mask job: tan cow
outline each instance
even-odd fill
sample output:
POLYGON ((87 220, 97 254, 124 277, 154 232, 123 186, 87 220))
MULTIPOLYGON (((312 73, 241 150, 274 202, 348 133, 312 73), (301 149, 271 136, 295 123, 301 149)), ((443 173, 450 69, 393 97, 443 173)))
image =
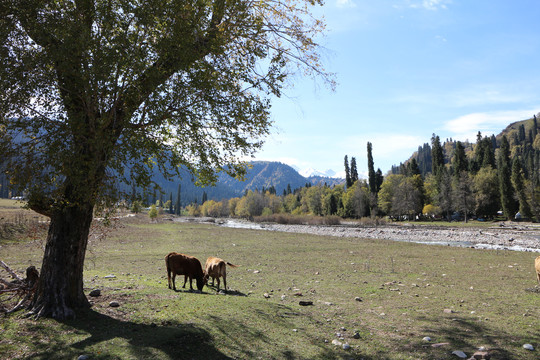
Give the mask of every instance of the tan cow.
POLYGON ((197 283, 197 287, 199 291, 202 291, 204 284, 204 275, 200 261, 196 258, 188 255, 172 252, 165 257, 167 272, 169 290, 171 287, 171 272, 172 274, 172 286, 173 290, 176 290, 175 283, 175 279, 176 275, 184 275, 184 280, 183 289, 185 287, 188 276, 190 281, 190 289, 193 290, 192 283, 192 279, 195 278, 197 283))
POLYGON ((540 256, 538 256, 535 260, 535 266, 537 278, 540 286, 540 256))
POLYGON ((208 277, 212 277, 212 287, 217 278, 217 289, 219 292, 220 284, 220 277, 223 277, 224 286, 224 290, 227 291, 226 276, 226 265, 233 267, 238 267, 238 265, 235 265, 216 257, 209 257, 206 262, 205 267, 204 275, 204 279, 205 285, 208 281, 208 277))

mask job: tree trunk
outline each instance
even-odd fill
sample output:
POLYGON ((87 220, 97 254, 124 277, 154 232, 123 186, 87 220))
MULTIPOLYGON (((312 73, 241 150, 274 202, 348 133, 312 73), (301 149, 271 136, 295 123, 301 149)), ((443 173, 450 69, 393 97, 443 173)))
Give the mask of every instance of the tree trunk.
POLYGON ((90 305, 83 291, 83 271, 84 261, 90 227, 93 215, 93 204, 77 204, 53 210, 43 260, 38 287, 31 305, 30 315, 38 317, 51 317, 59 320, 74 317, 76 308, 90 307, 90 305))

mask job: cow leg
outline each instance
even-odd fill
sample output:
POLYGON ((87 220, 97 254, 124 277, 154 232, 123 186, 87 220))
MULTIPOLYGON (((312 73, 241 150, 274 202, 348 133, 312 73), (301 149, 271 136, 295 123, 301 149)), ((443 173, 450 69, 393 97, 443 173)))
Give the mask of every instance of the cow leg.
POLYGON ((172 277, 173 290, 176 291, 175 282, 176 273, 173 272, 172 277))
POLYGON ((194 291, 193 290, 192 283, 192 278, 190 275, 189 279, 190 283, 190 290, 194 291))
POLYGON ((185 287, 187 280, 188 276, 186 275, 184 275, 184 283, 182 287, 185 288, 185 287))
POLYGON ((221 278, 217 277, 217 288, 218 292, 220 288, 220 279, 221 278))
POLYGON ((168 268, 167 272, 168 282, 168 288, 171 289, 171 272, 168 268))
POLYGON ((537 277, 539 285, 540 285, 540 271, 538 274, 537 272, 537 277))
POLYGON ((226 278, 226 274, 224 274, 223 277, 224 287, 224 291, 227 291, 226 278))

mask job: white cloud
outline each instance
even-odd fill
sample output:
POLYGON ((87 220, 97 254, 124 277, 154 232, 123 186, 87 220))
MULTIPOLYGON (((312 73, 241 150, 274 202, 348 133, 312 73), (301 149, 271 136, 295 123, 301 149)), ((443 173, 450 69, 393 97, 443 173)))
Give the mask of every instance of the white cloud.
POLYGON ((520 84, 505 85, 503 84, 472 84, 465 88, 447 91, 417 92, 409 92, 404 95, 400 94, 391 100, 397 103, 402 103, 419 106, 427 106, 425 105, 452 108, 460 108, 495 105, 496 106, 512 104, 528 104, 535 103, 534 92, 529 86, 520 84))
POLYGON ((413 2, 409 4, 410 9, 411 8, 421 8, 429 10, 434 11, 441 9, 445 10, 446 8, 447 10, 447 4, 451 4, 451 0, 424 0, 421 2, 413 2))
POLYGON ((356 5, 353 0, 336 0, 336 6, 339 8, 355 8, 356 6, 356 5))
POLYGON ((540 107, 535 109, 507 111, 483 112, 467 114, 451 120, 444 124, 443 129, 449 132, 451 137, 457 140, 463 140, 475 141, 479 130, 484 136, 488 136, 492 134, 497 134, 510 124, 514 122, 524 120, 530 118, 539 111, 540 107))

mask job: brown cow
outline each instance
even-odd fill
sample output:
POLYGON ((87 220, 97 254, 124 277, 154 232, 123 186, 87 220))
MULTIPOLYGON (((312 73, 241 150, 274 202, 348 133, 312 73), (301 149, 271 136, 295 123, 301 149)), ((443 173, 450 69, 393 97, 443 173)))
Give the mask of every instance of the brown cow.
POLYGON ((175 279, 176 275, 184 275, 184 280, 183 289, 185 287, 188 276, 190 281, 190 289, 193 290, 192 283, 192 279, 195 278, 197 283, 197 287, 199 291, 202 291, 204 284, 203 276, 204 276, 200 261, 196 258, 188 255, 172 252, 165 257, 168 279, 169 290, 171 287, 171 272, 172 274, 172 286, 173 290, 176 290, 175 283, 175 279))
POLYGON ((538 256, 535 260, 535 265, 536 273, 539 284, 540 286, 540 256, 538 256))
POLYGON ((220 284, 220 277, 223 277, 224 287, 225 291, 227 290, 226 277, 226 265, 233 267, 238 267, 238 265, 235 265, 216 257, 210 257, 206 260, 205 269, 204 282, 207 283, 209 277, 212 277, 212 286, 214 286, 214 282, 217 278, 217 289, 219 292, 220 284))

